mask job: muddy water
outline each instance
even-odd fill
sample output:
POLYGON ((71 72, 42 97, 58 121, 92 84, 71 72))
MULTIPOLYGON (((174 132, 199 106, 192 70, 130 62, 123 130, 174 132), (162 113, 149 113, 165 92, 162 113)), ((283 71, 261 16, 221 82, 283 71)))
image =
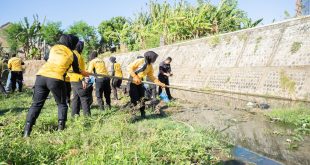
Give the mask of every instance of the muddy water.
POLYGON ((293 135, 293 128, 289 126, 284 126, 274 122, 264 116, 263 110, 257 109, 250 109, 246 108, 246 102, 240 103, 241 102, 235 103, 239 100, 234 100, 234 102, 228 104, 226 99, 221 102, 216 102, 219 104, 213 104, 207 101, 201 102, 194 104, 195 103, 182 102, 181 107, 177 108, 177 113, 174 113, 173 117, 174 119, 194 125, 205 127, 213 127, 230 137, 235 145, 239 145, 246 148, 263 155, 276 160, 285 164, 293 164, 310 165, 310 136, 304 137, 304 141, 299 142, 299 146, 296 150, 291 148, 293 135))

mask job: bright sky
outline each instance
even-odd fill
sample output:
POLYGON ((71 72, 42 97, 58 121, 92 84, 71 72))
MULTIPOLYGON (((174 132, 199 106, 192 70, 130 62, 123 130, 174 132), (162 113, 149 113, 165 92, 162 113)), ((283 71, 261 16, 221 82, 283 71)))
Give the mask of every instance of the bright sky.
MULTIPOLYGON (((24 16, 30 17, 34 14, 38 14, 42 20, 46 15, 47 20, 56 21, 61 21, 64 28, 66 28, 76 21, 84 20, 91 25, 96 26, 103 20, 105 20, 115 16, 119 16, 132 17, 134 13, 139 12, 142 8, 146 9, 146 4, 149 0, 1 0, 0 5, 0 25, 1 25, 7 22, 13 22, 20 21, 24 16)), ((254 19, 264 18, 263 24, 271 23, 273 19, 279 20, 283 20, 285 16, 284 11, 288 11, 292 17, 295 13, 295 0, 239 0, 239 7, 248 13, 249 16, 254 19)), ((220 0, 209 0, 214 4, 218 4, 220 0)), ((186 0, 191 3, 196 4, 196 0, 186 0)), ((174 0, 166 0, 169 2, 174 2, 174 0)), ((165 0, 158 0, 159 2, 163 2, 165 0)))

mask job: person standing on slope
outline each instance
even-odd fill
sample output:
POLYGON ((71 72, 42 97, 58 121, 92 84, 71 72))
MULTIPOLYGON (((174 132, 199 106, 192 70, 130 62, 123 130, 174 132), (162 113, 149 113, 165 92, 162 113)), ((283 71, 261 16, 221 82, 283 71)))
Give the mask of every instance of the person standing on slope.
MULTIPOLYGON (((84 114, 84 116, 89 116, 91 115, 90 108, 90 100, 91 98, 89 97, 90 93, 89 89, 87 89, 87 83, 83 75, 79 73, 75 73, 73 72, 73 68, 71 67, 67 75, 69 78, 71 85, 73 93, 73 96, 71 104, 72 114, 73 118, 76 115, 80 115, 80 111, 81 107, 82 107, 84 114)), ((85 72, 86 69, 84 59, 81 54, 83 50, 84 46, 84 42, 80 41, 79 41, 74 51, 73 52, 77 57, 80 70, 85 72)))
POLYGON ((34 91, 32 103, 27 115, 26 122, 24 130, 24 137, 30 136, 32 128, 40 114, 41 110, 50 91, 51 91, 57 104, 58 108, 58 130, 62 130, 65 128, 65 124, 67 117, 68 106, 66 102, 65 82, 64 81, 68 69, 72 66, 75 73, 80 73, 84 76, 89 76, 89 73, 80 70, 78 66, 78 62, 77 57, 73 54, 72 50, 74 50, 79 40, 78 37, 69 34, 69 35, 64 34, 60 38, 59 42, 51 48, 47 62, 41 67, 37 74, 34 87, 34 91))
POLYGON ((15 92, 16 86, 16 82, 18 85, 18 91, 21 92, 22 92, 23 78, 22 65, 24 65, 24 63, 21 58, 17 57, 16 58, 16 54, 13 54, 11 59, 8 62, 8 68, 11 72, 11 82, 12 92, 15 92))
MULTIPOLYGON (((111 91, 110 78, 102 76, 96 76, 95 83, 96 92, 97 102, 100 109, 102 110, 106 109, 104 108, 103 95, 104 95, 106 102, 107 105, 110 110, 111 106, 111 91)), ((96 51, 95 51, 90 54, 90 60, 89 64, 88 71, 89 72, 96 74, 104 75, 108 75, 108 73, 104 60, 101 58, 97 57, 98 55, 96 51)))
MULTIPOLYGON (((171 71, 171 67, 170 64, 172 60, 172 58, 170 57, 166 58, 163 62, 161 62, 159 66, 159 70, 158 79, 166 85, 169 85, 169 77, 171 77, 173 75, 171 71)), ((170 89, 166 87, 165 90, 169 100, 171 100, 174 98, 171 96, 170 89)), ((159 87, 158 91, 158 95, 160 95, 162 92, 162 88, 159 87)))
MULTIPOLYGON (((109 59, 112 64, 111 69, 111 75, 114 76, 122 78, 123 75, 122 72, 120 63, 118 63, 116 62, 116 58, 112 56, 113 57, 109 57, 111 58, 109 59)), ((113 78, 112 81, 111 85, 113 90, 114 98, 114 99, 119 100, 117 92, 117 88, 121 88, 120 87, 122 83, 122 79, 113 78)))

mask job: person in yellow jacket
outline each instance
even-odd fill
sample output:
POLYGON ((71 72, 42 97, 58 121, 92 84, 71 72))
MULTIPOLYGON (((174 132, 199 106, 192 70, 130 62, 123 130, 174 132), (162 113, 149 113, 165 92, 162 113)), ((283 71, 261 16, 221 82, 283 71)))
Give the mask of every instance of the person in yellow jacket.
MULTIPOLYGON (((116 58, 112 56, 113 57, 109 57, 111 58, 109 59, 112 64, 111 67, 111 75, 114 76, 122 78, 123 76, 120 63, 118 63, 116 62, 116 58)), ((117 92, 117 88, 121 88, 120 87, 122 83, 122 79, 113 78, 111 84, 114 96, 114 99, 119 100, 117 92)))
POLYGON ((14 92, 16 88, 16 82, 18 85, 18 91, 21 92, 22 92, 22 88, 23 82, 22 84, 23 78, 22 65, 24 65, 24 63, 21 58, 17 57, 16 58, 16 54, 13 54, 11 59, 8 62, 8 68, 11 72, 11 81, 10 79, 12 86, 12 92, 14 92))
MULTIPOLYGON (((72 114, 73 118, 76 115, 80 115, 80 108, 82 107, 85 116, 89 116, 91 115, 90 108, 90 104, 91 100, 89 92, 90 93, 91 92, 87 87, 87 83, 85 80, 83 75, 78 73, 73 73, 73 68, 71 67, 67 75, 69 78, 71 85, 73 93, 72 103, 71 104, 72 114)), ((83 71, 85 71, 85 63, 83 58, 81 55, 82 52, 84 47, 84 42, 81 41, 80 40, 76 46, 76 49, 72 52, 77 56, 78 60, 79 68, 83 71)))
MULTIPOLYGON (((111 93, 110 78, 107 77, 97 76, 95 80, 95 84, 97 101, 98 105, 101 110, 105 110, 104 109, 103 95, 104 95, 108 108, 111 108, 111 93)), ((93 51, 90 56, 90 60, 88 70, 88 72, 92 72, 96 74, 107 75, 108 75, 108 72, 105 63, 103 59, 97 57, 98 55, 96 51, 93 51)))
POLYGON ((74 50, 79 40, 76 36, 72 35, 68 35, 64 34, 60 38, 59 42, 51 48, 47 62, 40 68, 37 74, 35 83, 34 87, 34 91, 32 104, 29 110, 27 115, 26 122, 24 130, 24 137, 29 137, 32 130, 32 127, 35 123, 38 117, 50 91, 53 95, 58 107, 58 130, 63 130, 65 127, 65 123, 67 119, 67 114, 68 106, 66 102, 65 87, 64 79, 67 71, 72 66, 74 72, 79 73, 85 76, 89 76, 89 73, 81 71, 78 66, 77 57, 73 54, 72 50, 74 50))
POLYGON ((141 81, 144 77, 146 77, 151 81, 157 84, 158 86, 165 87, 165 84, 161 82, 154 76, 154 72, 152 64, 156 61, 156 60, 158 56, 159 55, 152 51, 149 51, 144 54, 144 58, 140 58, 136 60, 128 66, 128 71, 130 75, 132 78, 132 83, 131 81, 130 86, 129 95, 131 100, 131 104, 133 115, 135 118, 135 114, 136 108, 139 102, 139 108, 141 115, 142 118, 145 118, 145 101, 144 97, 145 93, 145 89, 142 84, 141 81))

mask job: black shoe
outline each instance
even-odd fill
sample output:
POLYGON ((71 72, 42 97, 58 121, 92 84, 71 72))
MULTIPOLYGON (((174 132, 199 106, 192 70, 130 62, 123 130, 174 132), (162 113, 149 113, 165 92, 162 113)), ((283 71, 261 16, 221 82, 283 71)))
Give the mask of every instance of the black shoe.
POLYGON ((25 138, 30 136, 32 130, 32 126, 30 122, 27 122, 25 125, 23 137, 25 138))
POLYGON ((146 118, 146 116, 145 111, 141 111, 141 118, 144 118, 142 119, 146 118))
POLYGON ((58 131, 64 130, 65 126, 65 121, 63 120, 59 120, 58 123, 58 131))

